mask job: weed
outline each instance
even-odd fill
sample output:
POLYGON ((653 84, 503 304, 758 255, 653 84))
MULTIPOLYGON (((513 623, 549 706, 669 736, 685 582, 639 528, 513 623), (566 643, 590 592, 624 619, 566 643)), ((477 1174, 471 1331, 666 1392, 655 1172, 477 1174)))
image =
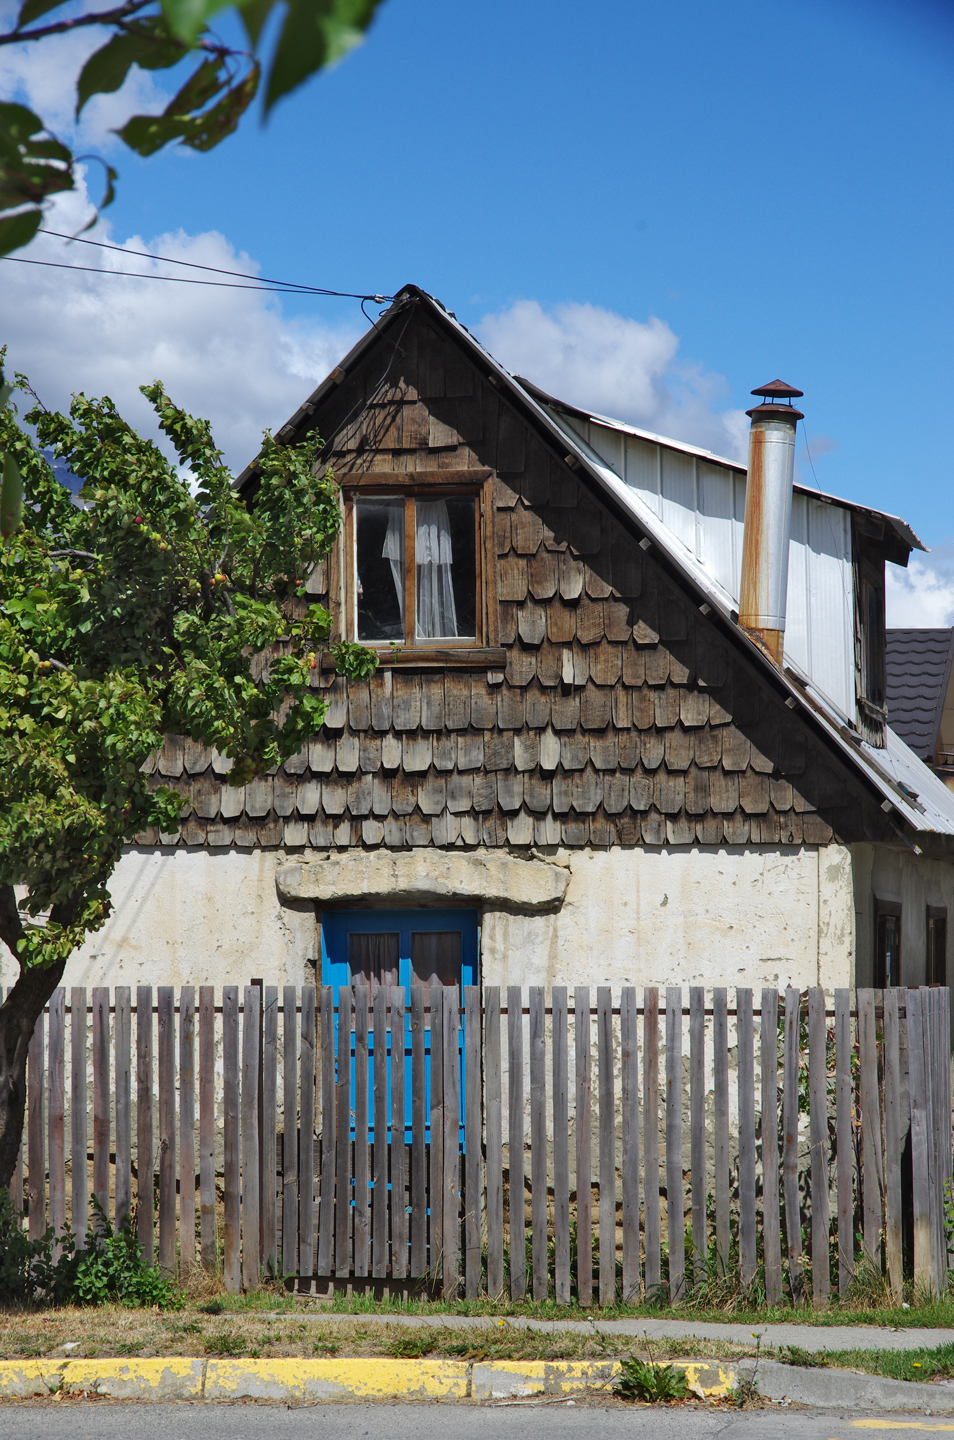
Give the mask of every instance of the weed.
POLYGON ((796 1345, 782 1346, 778 1353, 778 1359, 785 1364, 809 1368, 822 1368, 827 1366, 828 1362, 825 1352, 812 1352, 796 1345))
POLYGON ((689 1391, 685 1373, 668 1364, 660 1365, 651 1360, 645 1362, 634 1355, 622 1361, 620 1377, 615 1387, 615 1392, 621 1399, 651 1403, 666 1403, 687 1398, 689 1391))
POLYGON ((204 1343, 205 1353, 210 1355, 227 1356, 233 1356, 243 1353, 246 1348, 240 1336, 229 1331, 223 1330, 212 1336, 206 1336, 204 1343))
POLYGON ((314 1341, 313 1346, 313 1353, 317 1355, 330 1357, 338 1354, 341 1349, 341 1342, 335 1339, 328 1337, 322 1337, 314 1341))

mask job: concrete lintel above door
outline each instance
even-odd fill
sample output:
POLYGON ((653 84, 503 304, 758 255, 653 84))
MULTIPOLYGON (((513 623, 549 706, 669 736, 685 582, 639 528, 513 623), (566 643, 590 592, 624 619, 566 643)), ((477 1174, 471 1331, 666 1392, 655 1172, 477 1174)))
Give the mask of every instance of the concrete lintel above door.
POLYGON ((376 901, 393 905, 423 905, 465 901, 526 914, 554 911, 561 907, 570 878, 568 868, 537 859, 521 859, 487 849, 460 853, 424 848, 404 852, 354 851, 289 861, 279 866, 276 877, 279 894, 283 900, 315 900, 325 904, 376 901))

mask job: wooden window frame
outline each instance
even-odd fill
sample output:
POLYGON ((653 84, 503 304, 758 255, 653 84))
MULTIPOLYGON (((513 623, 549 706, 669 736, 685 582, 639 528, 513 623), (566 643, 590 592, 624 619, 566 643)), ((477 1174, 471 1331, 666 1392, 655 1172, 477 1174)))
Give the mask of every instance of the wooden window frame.
POLYGON ((886 969, 886 957, 881 954, 881 921, 888 917, 896 917, 898 921, 897 934, 897 963, 898 973, 896 985, 903 985, 902 906, 900 902, 892 900, 886 900, 876 896, 874 900, 874 987, 884 989, 888 984, 886 969))
POLYGON ((947 932, 948 912, 946 906, 937 906, 927 905, 926 910, 926 953, 925 984, 945 986, 947 982, 947 932), (934 965, 935 953, 935 927, 939 924, 943 925, 943 972, 939 978, 934 965))
POLYGON ((405 505, 405 594, 406 638, 401 646, 361 641, 376 653, 382 668, 458 667, 503 669, 507 654, 499 645, 499 636, 493 515, 493 492, 492 471, 482 470, 396 472, 378 471, 340 476, 344 508, 342 562, 343 611, 340 631, 346 640, 357 641, 355 574, 355 532, 354 509, 356 497, 403 497, 405 505), (463 496, 475 498, 476 638, 418 640, 415 633, 416 586, 414 504, 419 495, 430 498, 463 496))

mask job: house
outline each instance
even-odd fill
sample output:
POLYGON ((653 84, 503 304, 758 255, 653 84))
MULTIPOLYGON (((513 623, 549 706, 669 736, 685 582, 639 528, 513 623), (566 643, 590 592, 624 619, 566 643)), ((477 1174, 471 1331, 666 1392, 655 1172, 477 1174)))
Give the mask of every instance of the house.
MULTIPOLYGON (((143 834, 116 871, 113 918, 69 963, 65 984, 244 982, 253 974, 297 984, 346 978, 528 984, 879 985, 942 978, 950 959, 946 915, 954 905, 954 795, 886 720, 884 562, 904 565, 919 541, 900 519, 791 484, 798 391, 777 381, 754 394, 751 477, 741 465, 564 404, 504 370, 436 299, 410 285, 277 434, 288 443, 317 428, 342 489, 343 525, 338 547, 313 573, 309 592, 329 605, 337 634, 376 646, 381 663, 371 681, 349 682, 325 669, 316 680, 330 701, 325 727, 291 763, 241 789, 228 788, 222 757, 172 736, 157 760, 157 774, 190 797, 176 835, 143 834)), ((236 483, 254 501, 255 461, 236 483)))
POLYGON ((954 686, 952 682, 952 662, 954 658, 954 628, 915 629, 888 629, 886 639, 886 655, 888 722, 894 732, 954 790, 954 686))

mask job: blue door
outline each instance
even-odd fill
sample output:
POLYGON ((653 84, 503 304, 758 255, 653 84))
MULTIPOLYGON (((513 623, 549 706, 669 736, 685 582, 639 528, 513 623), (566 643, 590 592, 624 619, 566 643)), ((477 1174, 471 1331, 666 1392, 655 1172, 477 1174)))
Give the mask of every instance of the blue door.
MULTIPOLYGON (((331 986, 336 1006, 340 986, 367 986, 372 993, 382 986, 404 986, 406 1007, 405 1137, 410 1141, 412 1087, 411 1082, 410 986, 473 985, 478 981, 478 911, 462 909, 430 910, 339 910, 323 912, 321 919, 322 983, 331 986)), ((425 1034, 426 1114, 430 1116, 430 1029, 425 1034)), ((373 1084, 374 1055, 381 1052, 381 1037, 369 1036, 373 1084)), ((389 1077, 389 1114, 390 1108, 390 1036, 383 1045, 389 1077)), ((464 1113, 464 1076, 461 1064, 460 1083, 461 1127, 464 1113)), ((459 1052, 463 1057, 463 1027, 459 1035, 459 1052)), ((353 1076, 354 1044, 352 1035, 350 1049, 353 1076)))

